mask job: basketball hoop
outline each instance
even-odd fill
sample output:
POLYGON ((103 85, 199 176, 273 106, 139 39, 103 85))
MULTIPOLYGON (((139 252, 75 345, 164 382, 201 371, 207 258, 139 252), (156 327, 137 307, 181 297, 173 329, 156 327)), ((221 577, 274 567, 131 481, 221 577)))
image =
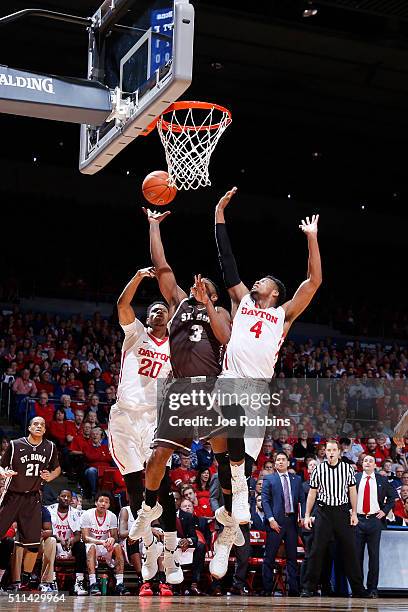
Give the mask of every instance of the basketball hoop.
POLYGON ((211 156, 221 136, 232 120, 230 111, 220 105, 204 102, 181 101, 173 103, 159 118, 157 122, 157 128, 165 151, 169 177, 169 186, 175 186, 179 189, 194 189, 211 185, 209 174, 209 164, 211 156))

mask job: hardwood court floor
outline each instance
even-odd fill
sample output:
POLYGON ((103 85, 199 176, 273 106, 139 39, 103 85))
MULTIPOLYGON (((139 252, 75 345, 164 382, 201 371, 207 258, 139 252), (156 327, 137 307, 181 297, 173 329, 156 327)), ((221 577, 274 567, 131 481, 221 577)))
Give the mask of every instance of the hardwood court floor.
POLYGON ((408 598, 383 598, 374 600, 330 598, 312 598, 308 599, 292 598, 246 597, 224 597, 220 598, 206 597, 139 598, 135 596, 123 597, 65 597, 65 601, 51 602, 16 601, 9 600, 7 595, 1 595, 0 600, 0 611, 6 610, 14 612, 45 612, 49 610, 56 612, 132 612, 136 610, 142 612, 193 612, 223 612, 227 609, 242 612, 271 612, 275 609, 279 612, 344 612, 348 611, 365 612, 408 612, 408 598))

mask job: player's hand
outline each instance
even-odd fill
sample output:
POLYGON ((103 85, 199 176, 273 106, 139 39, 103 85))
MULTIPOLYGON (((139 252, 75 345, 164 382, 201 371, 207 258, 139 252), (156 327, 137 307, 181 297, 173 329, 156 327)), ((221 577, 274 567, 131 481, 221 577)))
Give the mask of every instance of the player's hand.
POLYGON ((156 540, 163 541, 164 539, 164 531, 160 528, 155 527, 157 528, 151 528, 152 530, 153 535, 158 539, 156 540))
POLYGON ((18 473, 10 469, 2 469, 0 473, 0 476, 5 478, 12 477, 18 475, 18 473))
POLYGON ((182 552, 184 552, 189 548, 190 544, 188 540, 189 539, 184 538, 182 539, 180 539, 178 543, 178 547, 180 548, 182 552))
POLYGON ((156 269, 152 266, 144 268, 138 270, 136 274, 139 278, 143 278, 146 277, 151 278, 155 278, 156 276, 156 269))
POLYGON ((306 217, 306 221, 302 219, 302 223, 298 227, 307 235, 317 235, 319 215, 318 214, 316 215, 312 215, 312 219, 310 221, 309 217, 306 217))
POLYGON ((277 521, 273 519, 269 519, 269 523, 272 530, 279 534, 281 530, 281 528, 277 521))
POLYGON ((115 541, 113 537, 109 537, 103 544, 107 551, 110 552, 113 550, 115 543, 115 541))
POLYGON ((47 482, 50 482, 52 478, 51 477, 51 473, 47 470, 42 470, 41 472, 40 470, 40 475, 41 479, 47 482))
POLYGON ((144 207, 142 207, 143 212, 145 213, 147 217, 150 224, 160 224, 162 220, 166 217, 171 214, 171 211, 166 211, 162 213, 161 212, 153 211, 144 207))
POLYGON ((207 289, 202 279, 200 274, 194 276, 194 284, 191 288, 191 292, 195 299, 200 303, 204 305, 208 304, 209 298, 207 293, 207 289))
POLYGON ((351 527, 352 526, 357 526, 358 524, 358 518, 356 513, 351 513, 350 520, 351 527))
POLYGON ((312 526, 312 517, 309 516, 304 518, 304 528, 308 530, 311 530, 312 526))
POLYGON ((235 194, 237 191, 237 187, 233 187, 231 190, 227 191, 225 195, 221 197, 221 198, 218 203, 216 209, 217 211, 221 211, 225 210, 231 199, 235 194))

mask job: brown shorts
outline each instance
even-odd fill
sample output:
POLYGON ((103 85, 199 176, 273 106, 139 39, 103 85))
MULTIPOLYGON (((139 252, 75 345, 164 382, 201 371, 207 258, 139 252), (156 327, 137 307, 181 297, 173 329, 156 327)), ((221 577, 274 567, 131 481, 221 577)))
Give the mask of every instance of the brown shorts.
POLYGON ((20 544, 26 546, 40 546, 42 523, 42 507, 39 494, 38 492, 22 493, 7 491, 0 508, 0 538, 2 538, 11 526, 13 522, 17 522, 18 533, 16 536, 16 544, 20 544))

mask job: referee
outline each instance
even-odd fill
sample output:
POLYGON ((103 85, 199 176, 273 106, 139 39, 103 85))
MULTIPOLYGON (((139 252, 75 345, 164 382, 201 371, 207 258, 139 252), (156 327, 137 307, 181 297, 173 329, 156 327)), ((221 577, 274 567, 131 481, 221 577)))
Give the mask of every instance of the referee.
POLYGON ((317 509, 314 527, 315 533, 309 559, 301 597, 314 597, 321 576, 322 564, 329 543, 334 537, 340 548, 346 575, 349 581, 354 597, 366 597, 366 592, 363 586, 360 565, 358 561, 353 527, 358 524, 357 511, 357 497, 355 473, 353 466, 339 459, 341 452, 339 443, 335 440, 329 440, 326 445, 326 461, 317 466, 311 474, 310 483, 310 488, 307 500, 304 524, 306 529, 311 529, 312 523, 310 515, 317 496, 317 509), (351 517, 349 510, 349 502, 351 506, 351 517))

